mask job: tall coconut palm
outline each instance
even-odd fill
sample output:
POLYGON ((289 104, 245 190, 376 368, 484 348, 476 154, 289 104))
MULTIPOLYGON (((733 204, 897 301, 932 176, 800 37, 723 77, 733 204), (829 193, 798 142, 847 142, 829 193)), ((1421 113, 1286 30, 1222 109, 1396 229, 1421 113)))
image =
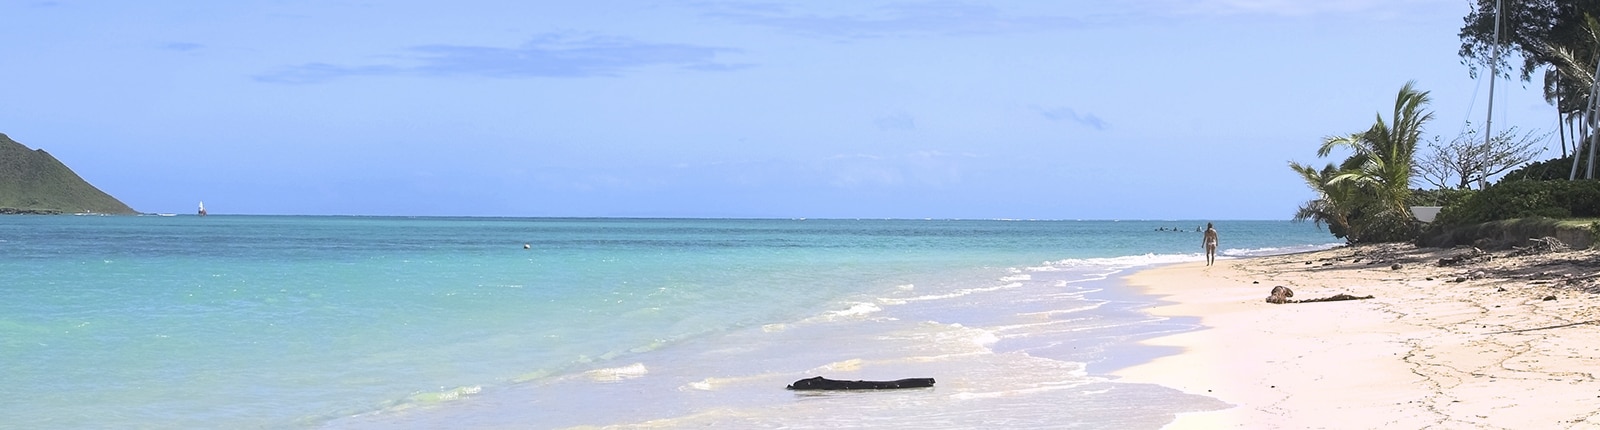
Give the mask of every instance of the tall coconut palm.
MULTIPOLYGON (((1570 177, 1575 178, 1579 177, 1578 166, 1585 157, 1583 150, 1589 137, 1586 133, 1596 119, 1589 110, 1596 80, 1596 68, 1600 66, 1596 61, 1597 51, 1600 47, 1600 23, 1592 16, 1584 13, 1580 23, 1568 38, 1543 40, 1528 44, 1527 50, 1541 58, 1551 66, 1545 77, 1545 98, 1558 108, 1558 115, 1566 115, 1570 121, 1579 123, 1579 132, 1572 145, 1574 161, 1570 177)), ((1594 165, 1594 152, 1589 151, 1587 165, 1594 165)), ((1583 176, 1588 179, 1593 176, 1592 169, 1588 169, 1583 176)), ((1567 155, 1563 144, 1563 158, 1567 155)))
POLYGON ((1410 223, 1411 215, 1406 203, 1411 193, 1411 179, 1413 175, 1413 157, 1424 126, 1434 115, 1424 107, 1430 102, 1429 92, 1416 90, 1413 81, 1405 84, 1398 92, 1391 117, 1387 122, 1379 113, 1374 124, 1365 131, 1345 136, 1331 136, 1325 139, 1318 152, 1319 156, 1327 156, 1336 148, 1347 148, 1354 153, 1341 165, 1343 171, 1329 180, 1330 185, 1350 183, 1372 198, 1371 212, 1364 215, 1372 218, 1362 222, 1368 227, 1383 227, 1378 229, 1362 228, 1373 232, 1384 231, 1374 240, 1396 240, 1393 236, 1410 223))
POLYGON ((1565 105, 1568 101, 1563 99, 1561 80, 1561 71, 1554 69, 1550 69, 1545 72, 1543 96, 1546 101, 1553 106, 1557 107, 1557 135, 1560 143, 1561 157, 1566 158, 1568 150, 1567 137, 1565 126, 1571 118, 1565 105))
POLYGON ((1596 83, 1595 68, 1596 47, 1600 44, 1600 24, 1594 17, 1585 15, 1577 33, 1581 36, 1566 40, 1552 41, 1539 41, 1529 44, 1528 49, 1545 59, 1550 67, 1545 76, 1545 90, 1547 102, 1555 99, 1559 111, 1567 113, 1577 112, 1587 107, 1589 89, 1596 83), (1557 88, 1557 83, 1563 84, 1557 88))

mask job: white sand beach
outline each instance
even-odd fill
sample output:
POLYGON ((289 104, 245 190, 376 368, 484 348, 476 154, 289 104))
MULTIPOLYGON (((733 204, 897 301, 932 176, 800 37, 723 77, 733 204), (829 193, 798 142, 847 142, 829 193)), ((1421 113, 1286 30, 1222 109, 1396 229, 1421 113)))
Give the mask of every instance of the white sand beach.
POLYGON ((1469 253, 1471 249, 1440 250, 1390 245, 1370 247, 1346 247, 1312 253, 1220 261, 1212 268, 1196 263, 1161 267, 1133 274, 1128 283, 1167 302, 1148 311, 1163 316, 1198 316, 1205 328, 1150 340, 1144 343, 1180 347, 1184 352, 1114 372, 1126 382, 1150 382, 1220 399, 1236 407, 1182 415, 1166 428, 1600 428, 1600 383, 1593 373, 1600 368, 1600 328, 1593 323, 1600 315, 1600 296, 1593 293, 1600 255, 1592 251, 1554 252, 1520 256, 1506 252, 1490 253, 1461 264, 1441 266, 1439 260, 1469 253), (1308 303, 1271 304, 1264 301, 1273 286, 1291 287, 1297 299, 1311 299, 1344 293, 1373 299, 1308 303))

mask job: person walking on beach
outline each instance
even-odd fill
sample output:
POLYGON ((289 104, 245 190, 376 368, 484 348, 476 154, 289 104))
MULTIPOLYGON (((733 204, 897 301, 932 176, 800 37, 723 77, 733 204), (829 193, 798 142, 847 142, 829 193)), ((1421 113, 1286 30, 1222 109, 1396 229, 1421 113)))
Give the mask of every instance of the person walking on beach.
POLYGON ((1208 222, 1203 237, 1203 248, 1205 249, 1207 266, 1210 266, 1214 263, 1216 250, 1218 243, 1218 233, 1214 228, 1212 223, 1208 222))

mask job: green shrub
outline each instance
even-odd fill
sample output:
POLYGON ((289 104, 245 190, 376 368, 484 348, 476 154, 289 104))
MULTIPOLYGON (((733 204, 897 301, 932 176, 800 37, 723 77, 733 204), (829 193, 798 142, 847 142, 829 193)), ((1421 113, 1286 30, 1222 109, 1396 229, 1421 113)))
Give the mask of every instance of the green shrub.
POLYGON ((1564 218, 1579 217, 1591 217, 1600 215, 1600 181, 1520 181, 1503 181, 1466 198, 1445 206, 1433 224, 1437 227, 1447 227, 1501 220, 1530 217, 1564 218))
MULTIPOLYGON (((1570 177, 1573 158, 1569 157, 1558 158, 1532 163, 1520 168, 1510 171, 1501 178, 1500 182, 1566 180, 1570 177)), ((1585 165, 1580 164, 1580 169, 1585 165)))
POLYGON ((1414 189, 1407 201, 1407 206, 1449 206, 1465 199, 1476 193, 1476 190, 1448 189, 1438 189, 1432 190, 1414 189))

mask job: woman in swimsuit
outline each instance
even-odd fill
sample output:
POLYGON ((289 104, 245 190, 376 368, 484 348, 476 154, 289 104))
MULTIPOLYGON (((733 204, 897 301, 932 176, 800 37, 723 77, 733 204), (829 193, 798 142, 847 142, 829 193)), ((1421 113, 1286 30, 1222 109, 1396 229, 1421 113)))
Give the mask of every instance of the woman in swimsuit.
POLYGON ((1213 265, 1215 258, 1215 254, 1218 243, 1218 232, 1213 228, 1213 224, 1208 222, 1204 233, 1203 242, 1203 248, 1205 249, 1206 255, 1207 266, 1213 265))

